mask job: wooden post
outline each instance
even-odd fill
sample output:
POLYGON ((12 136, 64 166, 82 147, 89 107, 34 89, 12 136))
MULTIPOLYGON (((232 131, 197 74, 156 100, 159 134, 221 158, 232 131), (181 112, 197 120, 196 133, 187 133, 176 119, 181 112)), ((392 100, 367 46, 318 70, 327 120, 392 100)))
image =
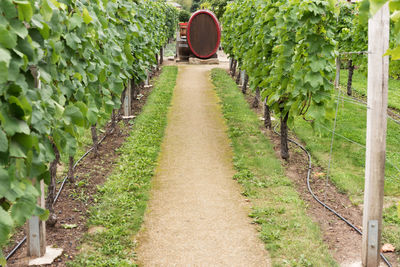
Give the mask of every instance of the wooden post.
POLYGON ((242 86, 244 82, 245 78, 245 75, 246 73, 243 69, 240 73, 240 80, 239 85, 242 86))
POLYGON ((124 116, 126 117, 132 115, 130 114, 131 112, 131 81, 128 81, 126 91, 125 89, 124 106, 124 116))
MULTIPOLYGON (((28 220, 27 235, 27 245, 28 243, 27 256, 30 257, 40 257, 44 255, 46 251, 46 240, 45 225, 46 225, 45 221, 41 221, 38 216, 33 216, 28 220)), ((45 209, 45 193, 44 182, 42 179, 40 182, 41 195, 38 199, 38 204, 41 208, 45 209)), ((39 89, 41 88, 40 79, 40 73, 35 68, 31 70, 35 80, 35 87, 39 89)))
POLYGON ((387 3, 369 21, 368 37, 369 41, 368 70, 368 95, 367 126, 365 181, 364 203, 363 226, 362 251, 362 263, 364 267, 374 267, 379 266, 381 242, 383 201, 384 191, 384 177, 385 163, 386 141, 387 119, 388 85, 388 76, 389 60, 388 56, 383 56, 389 47, 389 9, 387 3))
POLYGON ((238 61, 234 59, 232 73, 231 71, 231 76, 234 78, 236 74, 237 62, 238 61))
MULTIPOLYGON (((27 233, 28 246, 27 255, 30 257, 41 257, 45 254, 46 250, 46 232, 45 225, 46 225, 45 221, 40 220, 38 216, 32 216, 28 223, 28 235, 27 233)), ((40 182, 41 193, 41 197, 38 199, 38 203, 41 208, 45 209, 45 197, 44 182, 42 179, 40 182)))
POLYGON ((144 87, 147 88, 151 87, 150 82, 149 70, 148 72, 147 70, 146 79, 144 83, 145 84, 144 87))
POLYGON ((335 88, 339 88, 340 84, 340 70, 341 66, 340 62, 340 58, 339 54, 336 58, 336 75, 335 82, 334 84, 335 88))
POLYGON ((159 69, 159 56, 156 52, 155 57, 156 63, 155 70, 158 71, 159 69))
POLYGON ((164 47, 161 47, 160 50, 160 57, 159 64, 162 65, 164 60, 164 47))

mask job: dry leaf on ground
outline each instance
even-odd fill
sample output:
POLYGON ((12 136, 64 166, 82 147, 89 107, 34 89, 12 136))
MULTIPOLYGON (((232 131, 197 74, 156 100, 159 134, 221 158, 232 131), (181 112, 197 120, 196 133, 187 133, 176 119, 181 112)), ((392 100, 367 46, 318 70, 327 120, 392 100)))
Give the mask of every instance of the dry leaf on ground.
POLYGON ((391 244, 384 244, 382 247, 382 252, 386 253, 387 252, 393 252, 395 251, 395 247, 391 244))

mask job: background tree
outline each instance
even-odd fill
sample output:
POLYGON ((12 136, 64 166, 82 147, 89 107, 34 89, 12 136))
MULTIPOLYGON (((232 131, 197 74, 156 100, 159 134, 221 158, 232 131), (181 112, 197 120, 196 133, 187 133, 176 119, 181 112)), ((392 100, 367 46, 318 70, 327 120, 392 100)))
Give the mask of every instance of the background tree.
POLYGON ((189 11, 192 5, 193 0, 175 0, 175 2, 179 3, 183 8, 184 10, 189 11))
POLYGON ((199 8, 200 10, 200 6, 201 0, 193 0, 192 7, 191 5, 190 12, 194 13, 192 12, 194 12, 198 10, 199 8))
POLYGON ((191 13, 190 12, 185 10, 181 10, 179 13, 178 20, 179 18, 179 22, 188 22, 191 16, 191 13))
POLYGON ((191 8, 191 12, 194 12, 199 9, 206 9, 210 10, 215 13, 215 14, 219 20, 221 19, 226 9, 227 3, 228 5, 229 0, 193 0, 193 3, 191 8))

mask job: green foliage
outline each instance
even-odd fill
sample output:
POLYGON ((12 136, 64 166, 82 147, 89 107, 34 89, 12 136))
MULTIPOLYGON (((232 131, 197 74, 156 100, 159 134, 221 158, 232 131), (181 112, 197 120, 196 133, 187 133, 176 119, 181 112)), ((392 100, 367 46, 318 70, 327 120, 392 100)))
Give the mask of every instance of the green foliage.
MULTIPOLYGON (((368 25, 367 21, 362 19, 363 18, 359 15, 360 11, 360 3, 339 2, 339 15, 337 19, 335 35, 336 40, 338 43, 338 48, 339 52, 349 52, 368 51, 368 25)), ((341 59, 348 60, 350 59, 353 60, 353 65, 356 65, 363 70, 367 68, 367 59, 368 57, 364 54, 353 54, 349 55, 345 54, 341 55, 341 59)))
POLYGON ((199 9, 206 9, 210 10, 215 13, 218 19, 221 19, 224 13, 229 0, 194 0, 191 7, 190 11, 193 12, 197 11, 199 9))
POLYGON ((190 13, 191 11, 192 13, 196 11, 200 8, 200 4, 199 2, 201 1, 193 1, 192 5, 190 9, 190 13))
POLYGON ((107 228, 104 232, 90 237, 86 242, 94 249, 78 255, 76 259, 67 265, 72 266, 135 266, 132 238, 139 230, 143 219, 151 183, 167 122, 167 112, 171 101, 177 75, 177 67, 164 67, 164 68, 141 114, 136 118, 135 123, 129 137, 120 149, 120 157, 113 173, 99 190, 99 203, 91 208, 89 223, 93 225, 97 225, 107 228))
POLYGON ((254 89, 258 87, 263 89, 262 95, 268 98, 268 103, 278 115, 285 115, 289 112, 289 123, 293 122, 294 116, 303 116, 312 121, 323 121, 332 117, 333 113, 331 94, 334 71, 334 63, 336 42, 334 40, 335 28, 333 23, 336 19, 334 6, 330 1, 324 0, 292 0, 288 1, 272 0, 265 1, 257 0, 234 1, 228 4, 223 19, 223 47, 229 55, 239 61, 240 68, 247 71, 250 78, 250 86, 254 89))
MULTIPOLYGON (((358 2, 356 3, 340 2, 337 4, 340 11, 336 26, 336 39, 338 42, 338 48, 339 52, 347 52, 368 51, 368 23, 362 13, 362 4, 358 2)), ((399 32, 396 26, 396 11, 393 9, 392 21, 390 27, 390 48, 389 53, 394 53, 399 41, 399 32)), ((367 67, 367 62, 368 56, 365 54, 357 54, 347 55, 341 55, 341 59, 345 61, 351 59, 353 60, 353 64, 357 66, 360 71, 365 71, 367 67)), ((390 76, 396 79, 400 79, 400 62, 394 54, 392 54, 389 70, 390 72, 390 76)))
POLYGON ((180 23, 181 22, 188 22, 191 16, 191 13, 188 11, 184 10, 180 10, 178 19, 180 23))
POLYGON ((36 200, 39 195, 39 180, 49 181, 48 165, 54 158, 51 144, 54 143, 63 155, 75 155, 80 129, 88 128, 102 118, 107 118, 114 109, 119 108, 121 94, 128 81, 132 79, 137 83, 145 78, 145 71, 155 63, 154 55, 173 33, 176 25, 176 11, 162 1, 152 1, 148 0, 132 1, 41 0, 20 1, 2 0, 0 6, 0 176, 0 199, 6 199, 1 202, 9 205, 0 205, 0 247, 7 240, 12 228, 21 225, 32 215, 45 215, 45 211, 36 206, 36 200), (40 82, 40 89, 36 88, 40 82))
POLYGON ((174 0, 174 2, 176 2, 181 5, 184 10, 189 11, 191 6, 192 6, 193 0, 174 0))
MULTIPOLYGON (((386 54, 390 55, 392 60, 400 60, 400 0, 363 0, 361 7, 362 7, 361 13, 362 19, 366 20, 368 16, 372 16, 374 14, 385 4, 389 1, 389 6, 391 14, 391 43, 390 48, 386 54)), ((396 68, 398 68, 397 64, 396 62, 396 68)))
POLYGON ((218 19, 221 19, 223 16, 225 12, 227 4, 228 4, 229 0, 209 0, 205 2, 208 2, 209 4, 209 9, 214 12, 218 19))

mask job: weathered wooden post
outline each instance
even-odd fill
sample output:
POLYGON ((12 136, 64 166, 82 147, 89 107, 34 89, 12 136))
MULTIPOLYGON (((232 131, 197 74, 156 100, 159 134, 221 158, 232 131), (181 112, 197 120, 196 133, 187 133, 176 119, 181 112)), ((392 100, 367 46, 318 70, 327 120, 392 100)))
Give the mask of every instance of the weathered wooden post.
POLYGON ((245 70, 241 70, 240 73, 240 77, 239 86, 242 86, 244 82, 246 73, 245 70))
POLYGON ((339 88, 340 84, 340 70, 341 72, 340 68, 341 68, 340 56, 339 54, 336 58, 336 75, 335 82, 334 84, 335 88, 339 88))
POLYGON ((389 8, 387 3, 369 20, 368 37, 369 41, 368 68, 368 100, 367 121, 367 129, 365 179, 363 226, 362 251, 362 263, 364 267, 374 267, 379 266, 381 245, 382 219, 384 188, 384 178, 386 146, 387 116, 389 57, 384 55, 389 47, 389 8))
POLYGON ((144 83, 144 87, 147 88, 148 88, 152 85, 150 85, 150 80, 149 71, 147 71, 146 74, 146 79, 144 83))
POLYGON ((131 81, 128 81, 126 91, 125 89, 124 104, 124 117, 129 117, 131 114, 131 81))
MULTIPOLYGON (((27 245, 28 243, 27 255, 30 257, 40 257, 44 255, 46 251, 46 232, 45 225, 46 225, 45 221, 40 220, 39 216, 33 216, 28 220, 27 235, 27 245)), ((41 179, 40 184, 41 195, 38 199, 38 204, 41 208, 45 209, 45 194, 44 181, 41 179)), ((40 89, 41 86, 40 81, 40 73, 36 68, 32 68, 31 71, 33 76, 35 80, 35 87, 40 89)))
POLYGON ((161 47, 160 50, 160 57, 159 64, 162 65, 164 60, 164 47, 161 47))

